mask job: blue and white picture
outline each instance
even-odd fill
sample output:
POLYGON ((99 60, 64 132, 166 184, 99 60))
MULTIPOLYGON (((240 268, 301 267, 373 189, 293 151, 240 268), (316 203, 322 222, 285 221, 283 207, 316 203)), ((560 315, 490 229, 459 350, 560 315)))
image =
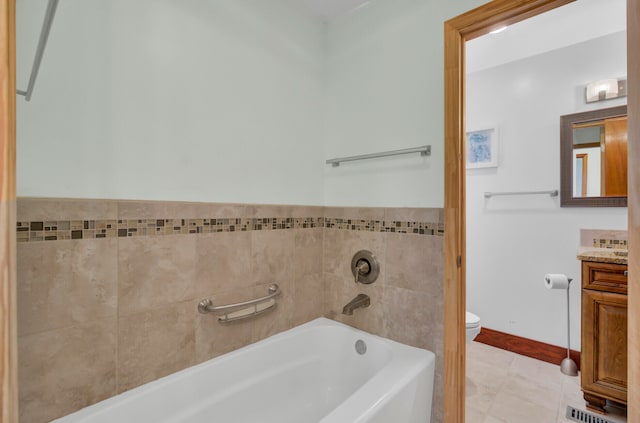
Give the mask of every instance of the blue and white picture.
POLYGON ((466 152, 467 160, 467 168, 497 167, 497 140, 496 131, 493 129, 488 129, 486 130, 473 131, 467 133, 467 148, 466 152))

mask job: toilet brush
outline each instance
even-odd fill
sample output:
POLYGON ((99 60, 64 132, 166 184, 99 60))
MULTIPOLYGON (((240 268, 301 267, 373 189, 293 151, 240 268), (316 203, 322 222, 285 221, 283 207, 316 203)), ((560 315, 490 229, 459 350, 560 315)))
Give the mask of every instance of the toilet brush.
POLYGON ((568 281, 569 283, 566 289, 567 301, 567 356, 562 361, 560 365, 560 369, 563 374, 571 376, 578 376, 578 371, 577 366, 574 360, 570 358, 570 314, 569 310, 570 298, 569 294, 570 282, 573 280, 569 278, 568 281))

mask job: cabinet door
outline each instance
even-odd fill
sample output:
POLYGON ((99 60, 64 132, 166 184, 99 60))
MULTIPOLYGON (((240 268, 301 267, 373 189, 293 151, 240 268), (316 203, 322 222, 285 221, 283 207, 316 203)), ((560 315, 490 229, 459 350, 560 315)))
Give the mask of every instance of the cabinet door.
POLYGON ((582 391, 594 393, 626 404, 627 377, 627 296, 622 294, 582 290, 582 309, 583 313, 582 328, 582 391))

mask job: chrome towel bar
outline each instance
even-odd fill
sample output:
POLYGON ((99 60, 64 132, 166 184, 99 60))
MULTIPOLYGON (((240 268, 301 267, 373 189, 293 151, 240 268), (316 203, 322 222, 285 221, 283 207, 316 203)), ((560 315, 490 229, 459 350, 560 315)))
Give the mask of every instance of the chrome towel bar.
POLYGON ((501 196, 524 195, 540 195, 542 194, 549 195, 552 197, 558 196, 558 190, 549 190, 545 191, 532 191, 510 192, 485 192, 484 195, 485 198, 490 198, 494 196, 501 196))
POLYGON ((211 299, 203 299, 198 305, 198 311, 204 314, 208 313, 223 314, 217 319, 221 323, 226 323, 251 317, 264 313, 275 308, 276 306, 275 298, 281 294, 281 290, 277 284, 272 284, 268 290, 269 294, 262 297, 237 303, 225 305, 214 306, 211 299), (269 301, 270 305, 261 307, 260 306, 269 301))
POLYGON ((340 166, 340 163, 345 162, 369 159, 392 156, 408 154, 415 153, 420 153, 421 156, 431 156, 431 145, 426 145, 424 146, 390 151, 375 153, 337 158, 326 160, 326 164, 330 164, 334 167, 340 166))
POLYGON ((26 91, 21 90, 17 90, 17 95, 23 95, 26 101, 30 101, 34 87, 46 46, 58 3, 58 0, 49 0, 42 27, 35 55, 31 73, 26 91))

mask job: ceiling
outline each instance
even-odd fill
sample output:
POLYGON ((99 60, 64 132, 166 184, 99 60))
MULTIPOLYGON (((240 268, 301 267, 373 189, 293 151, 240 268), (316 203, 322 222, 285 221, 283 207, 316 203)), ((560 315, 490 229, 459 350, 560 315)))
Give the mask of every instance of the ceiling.
POLYGON ((309 8, 313 12, 325 20, 330 20, 342 15, 346 14, 370 2, 370 0, 302 0, 309 8))

